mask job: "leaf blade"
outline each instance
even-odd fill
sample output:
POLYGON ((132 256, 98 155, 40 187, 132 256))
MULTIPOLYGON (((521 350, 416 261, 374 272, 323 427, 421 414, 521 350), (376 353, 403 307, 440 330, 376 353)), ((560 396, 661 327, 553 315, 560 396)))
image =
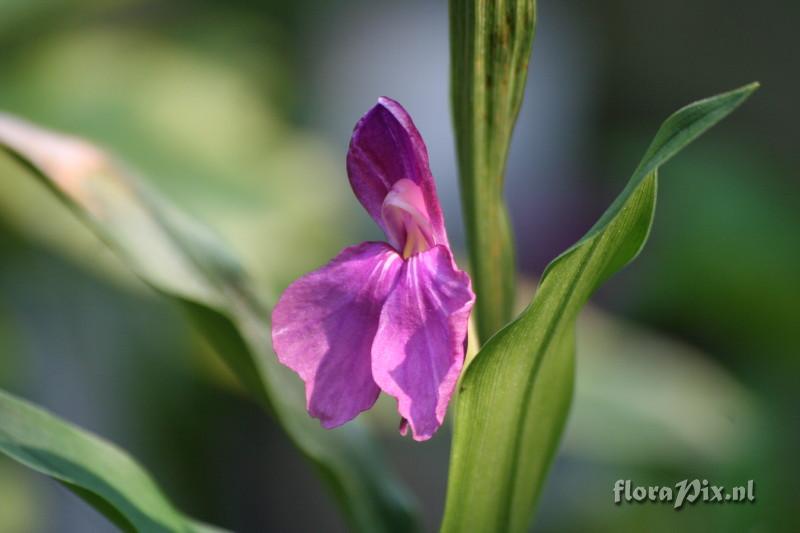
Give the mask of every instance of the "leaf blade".
POLYGON ((59 481, 107 517, 123 530, 188 532, 192 530, 191 522, 173 507, 150 476, 129 455, 112 444, 56 417, 39 408, 0 389, 0 450, 13 459, 41 473, 59 481))
POLYGON ((655 207, 658 168, 682 148, 741 104, 758 86, 750 85, 687 106, 666 120, 624 190, 587 234, 548 265, 532 301, 519 317, 489 340, 464 373, 460 387, 443 531, 459 531, 466 527, 473 531, 522 531, 526 529, 563 428, 571 399, 574 377, 574 327, 578 313, 598 285, 637 256, 648 237, 655 207))

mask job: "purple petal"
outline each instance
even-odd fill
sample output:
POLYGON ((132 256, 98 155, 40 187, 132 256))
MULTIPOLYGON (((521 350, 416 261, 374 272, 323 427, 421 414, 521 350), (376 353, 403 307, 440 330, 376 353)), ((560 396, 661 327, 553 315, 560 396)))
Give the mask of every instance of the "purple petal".
POLYGON ((429 166, 427 150, 423 140, 409 115, 398 102, 382 96, 376 105, 365 114, 356 125, 351 140, 347 158, 348 176, 355 195, 380 227, 388 231, 381 215, 381 209, 384 199, 395 183, 402 179, 409 179, 418 185, 422 191, 436 244, 448 245, 442 212, 429 166))
POLYGON ((384 305, 372 349, 372 371, 375 381, 382 390, 398 399, 398 412, 410 425, 415 440, 425 440, 431 437, 443 422, 448 404, 461 370, 465 355, 468 320, 474 300, 469 277, 455 266, 449 248, 437 246, 425 252, 412 256, 404 262, 395 286, 384 305))
POLYGON ((298 279, 287 288, 274 308, 272 315, 272 334, 273 346, 280 362, 298 373, 306 385, 307 409, 312 416, 321 420, 323 427, 331 428, 345 423, 373 405, 380 391, 373 379, 371 368, 371 349, 379 321, 380 311, 399 273, 403 260, 388 244, 367 242, 345 249, 327 265, 298 279))

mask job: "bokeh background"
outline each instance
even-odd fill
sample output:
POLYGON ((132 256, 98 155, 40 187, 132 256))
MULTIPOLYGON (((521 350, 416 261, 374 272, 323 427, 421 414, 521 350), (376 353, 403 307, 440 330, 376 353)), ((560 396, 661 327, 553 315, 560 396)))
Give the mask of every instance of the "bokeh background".
MULTIPOLYGON (((577 392, 569 427, 534 523, 533 531, 798 531, 800 413, 800 153, 798 145, 800 74, 795 36, 800 4, 791 0, 541 1, 528 88, 507 167, 508 197, 517 237, 523 303, 546 263, 580 236, 618 193, 663 117, 684 104, 758 79, 763 87, 746 105, 662 170, 655 226, 644 254, 598 293, 580 325, 577 392), (757 503, 744 505, 697 504, 675 512, 667 504, 612 504, 612 483, 667 484, 696 477, 731 486, 755 479, 757 503)), ((409 109, 426 139, 451 233, 463 259, 463 246, 448 95, 448 24, 446 2, 301 1, 62 1, 1 0, 0 5, 0 108, 50 127, 93 138, 127 161, 175 203, 213 227, 233 245, 265 292, 276 296, 293 278, 322 264, 346 244, 380 236, 345 185, 344 157, 351 127, 381 94, 395 97, 409 109)), ((198 518, 238 531, 341 531, 347 528, 312 471, 274 424, 247 399, 180 311, 144 287, 39 184, 5 156, 0 156, 0 386, 122 445, 151 471, 178 507, 198 518)), ((113 532, 112 526, 62 487, 0 456, 0 532, 113 532)), ((389 403, 368 416, 398 474, 412 486, 431 531, 442 516, 450 430, 421 445, 397 437, 389 403)))

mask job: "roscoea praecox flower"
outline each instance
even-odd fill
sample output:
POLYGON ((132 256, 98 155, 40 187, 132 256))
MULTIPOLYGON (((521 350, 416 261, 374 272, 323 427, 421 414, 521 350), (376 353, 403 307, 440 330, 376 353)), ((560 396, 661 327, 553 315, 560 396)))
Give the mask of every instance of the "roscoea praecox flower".
POLYGON ((355 126, 347 157, 347 171, 354 194, 386 235, 388 242, 366 242, 345 249, 325 266, 298 279, 285 290, 272 313, 272 344, 280 362, 295 371, 305 381, 308 412, 328 428, 339 426, 373 406, 381 390, 397 399, 403 435, 409 425, 415 440, 429 439, 442 423, 465 359, 468 320, 475 299, 468 275, 456 266, 449 244, 424 141, 402 105, 384 96, 355 126))

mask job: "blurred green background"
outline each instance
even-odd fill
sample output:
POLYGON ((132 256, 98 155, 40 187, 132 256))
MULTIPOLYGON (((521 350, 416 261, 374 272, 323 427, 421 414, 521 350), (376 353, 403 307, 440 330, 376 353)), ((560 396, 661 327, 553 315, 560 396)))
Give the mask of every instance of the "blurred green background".
MULTIPOLYGON (((512 146, 507 175, 509 201, 517 240, 523 302, 546 263, 584 233, 620 190, 661 120, 681 105, 758 79, 763 87, 743 108, 663 170, 653 235, 641 257, 597 294, 580 325, 577 393, 569 427, 533 525, 533 531, 798 531, 800 413, 800 155, 797 132, 800 71, 794 53, 800 5, 792 1, 652 0, 542 1, 527 94, 512 146), (626 478, 639 485, 668 484, 695 477, 730 486, 756 480, 756 504, 699 504, 675 511, 665 504, 612 504, 613 481, 626 478)), ((446 3, 302 0, 293 2, 61 1, 1 0, 0 5, 0 109, 97 141, 131 164, 173 202, 208 223, 232 244, 267 295, 277 295, 293 278, 322 264, 346 244, 380 236, 345 184, 344 157, 352 125, 382 94, 396 98, 408 108, 427 142, 451 236, 464 257, 448 94, 448 26, 446 3)), ((276 427, 239 390, 209 348, 176 308, 143 287, 44 188, 4 155, 0 157, 0 386, 129 449, 152 472, 177 506, 193 516, 238 531, 342 531, 346 525, 310 468, 276 427)), ((114 531, 105 520, 63 488, 0 457, 0 532, 114 531)), ((442 514, 450 430, 422 445, 397 437, 391 406, 368 415, 398 473, 414 489, 432 531, 442 514)))

